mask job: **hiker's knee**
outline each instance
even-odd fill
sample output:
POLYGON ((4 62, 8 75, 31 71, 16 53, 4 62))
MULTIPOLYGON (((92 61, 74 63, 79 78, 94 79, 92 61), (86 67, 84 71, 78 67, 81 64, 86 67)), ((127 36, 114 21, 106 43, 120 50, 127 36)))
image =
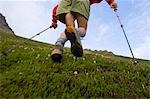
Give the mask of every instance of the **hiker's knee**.
POLYGON ((86 33, 86 29, 82 27, 79 27, 77 30, 80 36, 81 37, 85 37, 86 33))

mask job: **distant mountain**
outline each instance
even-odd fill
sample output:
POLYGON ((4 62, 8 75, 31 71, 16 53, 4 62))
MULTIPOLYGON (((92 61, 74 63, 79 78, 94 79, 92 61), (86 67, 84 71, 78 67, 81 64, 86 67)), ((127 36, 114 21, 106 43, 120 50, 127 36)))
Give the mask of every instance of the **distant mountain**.
POLYGON ((9 26, 5 18, 6 17, 1 14, 3 13, 0 13, 0 31, 7 33, 14 34, 14 32, 9 26))

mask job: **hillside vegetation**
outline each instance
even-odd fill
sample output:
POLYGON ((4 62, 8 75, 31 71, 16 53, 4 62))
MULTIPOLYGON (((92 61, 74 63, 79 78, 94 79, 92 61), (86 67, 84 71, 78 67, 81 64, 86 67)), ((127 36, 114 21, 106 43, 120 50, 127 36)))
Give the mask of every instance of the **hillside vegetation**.
POLYGON ((64 53, 64 58, 62 63, 53 63, 48 54, 52 51, 53 45, 43 43, 29 40, 6 33, 0 32, 0 51, 4 54, 0 58, 0 98, 8 98, 12 99, 17 98, 51 98, 55 99, 60 98, 69 99, 76 98, 74 99, 81 98, 102 98, 100 97, 107 98, 138 98, 136 97, 145 98, 150 98, 150 61, 142 60, 139 59, 139 64, 135 65, 132 64, 132 59, 118 56, 111 54, 102 53, 95 51, 84 50, 84 57, 76 59, 71 53, 69 48, 65 48, 64 53), (17 48, 13 50, 8 54, 3 51, 15 45, 16 44, 21 44, 17 48))

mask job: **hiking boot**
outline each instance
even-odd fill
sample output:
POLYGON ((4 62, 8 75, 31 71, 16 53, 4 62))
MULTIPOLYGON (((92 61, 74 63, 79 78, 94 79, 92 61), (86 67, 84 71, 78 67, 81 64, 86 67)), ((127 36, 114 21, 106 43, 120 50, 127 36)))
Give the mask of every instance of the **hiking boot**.
POLYGON ((63 56, 63 48, 59 45, 55 45, 55 47, 51 54, 51 57, 54 62, 61 62, 61 60, 63 56))
POLYGON ((69 41, 70 39, 71 45, 71 51, 74 56, 78 57, 82 57, 83 55, 83 49, 81 44, 80 37, 78 33, 75 29, 74 27, 68 26, 65 31, 66 36, 69 41))

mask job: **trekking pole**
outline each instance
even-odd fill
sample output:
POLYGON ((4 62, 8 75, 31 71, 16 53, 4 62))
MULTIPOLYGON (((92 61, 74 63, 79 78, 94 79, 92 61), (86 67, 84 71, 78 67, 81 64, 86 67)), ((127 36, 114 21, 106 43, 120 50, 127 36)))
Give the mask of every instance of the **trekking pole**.
POLYGON ((133 59, 133 64, 137 64, 139 62, 137 61, 136 61, 132 50, 131 47, 131 45, 130 44, 127 36, 124 28, 118 13, 116 8, 115 10, 114 8, 114 11, 116 15, 121 27, 126 40, 130 51, 133 59))
MULTIPOLYGON (((11 51, 17 48, 17 47, 21 45, 21 43, 19 44, 13 45, 12 47, 0 52, 0 57, 3 56, 5 56, 11 52, 13 52, 11 51)), ((27 39, 30 40, 31 40, 35 37, 43 33, 47 30, 51 28, 49 27, 45 29, 33 36, 27 39)), ((23 41, 23 43, 24 43, 24 42, 23 41)))
POLYGON ((37 36, 41 34, 51 28, 49 27, 45 29, 33 36, 28 39, 29 40, 30 40, 37 36))

